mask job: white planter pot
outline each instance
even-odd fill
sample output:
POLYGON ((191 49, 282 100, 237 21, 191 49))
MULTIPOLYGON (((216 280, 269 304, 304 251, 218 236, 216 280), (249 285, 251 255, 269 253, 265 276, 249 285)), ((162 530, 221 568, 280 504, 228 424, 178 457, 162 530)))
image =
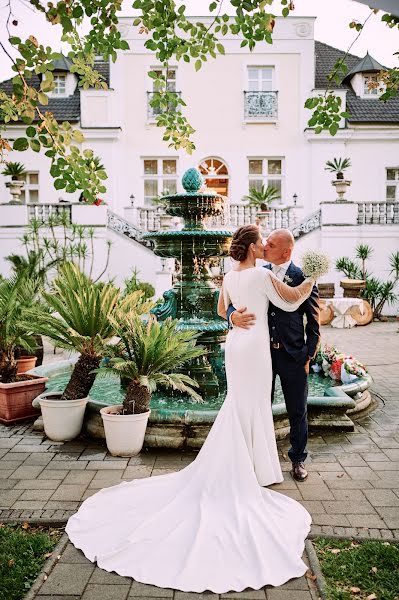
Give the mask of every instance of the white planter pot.
POLYGON ((42 413, 45 433, 48 438, 54 441, 68 441, 77 437, 82 429, 84 415, 88 397, 75 400, 60 400, 62 392, 47 391, 40 395, 37 399, 40 405, 42 413))
POLYGON ((99 410, 103 420, 107 446, 110 453, 114 456, 134 456, 140 453, 144 442, 145 433, 149 416, 151 411, 144 413, 128 415, 113 414, 121 410, 122 405, 112 405, 99 410))

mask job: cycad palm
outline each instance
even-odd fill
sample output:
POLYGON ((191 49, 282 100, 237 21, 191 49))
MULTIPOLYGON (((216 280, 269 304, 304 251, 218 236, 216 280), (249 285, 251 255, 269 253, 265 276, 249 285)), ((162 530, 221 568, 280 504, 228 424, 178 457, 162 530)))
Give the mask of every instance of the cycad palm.
POLYGON ((14 355, 15 346, 19 346, 31 352, 37 346, 27 323, 27 314, 32 305, 36 291, 36 287, 34 282, 30 281, 25 271, 11 277, 0 282, 0 374, 2 383, 9 383, 15 381, 17 370, 17 364, 14 355))
POLYGON ((176 322, 168 319, 161 324, 152 315, 147 324, 143 322, 136 313, 130 313, 127 318, 121 318, 121 314, 117 310, 116 319, 113 319, 116 336, 120 338, 120 342, 111 350, 113 355, 110 359, 110 366, 96 371, 103 375, 114 374, 129 382, 123 404, 124 413, 142 413, 148 411, 151 395, 160 385, 187 393, 198 401, 203 401, 193 388, 198 386, 197 382, 187 375, 177 371, 186 363, 201 356, 207 351, 203 348, 195 346, 197 335, 189 331, 180 331, 176 329, 176 322))
POLYGON ((52 292, 43 292, 43 297, 52 315, 42 310, 35 310, 31 316, 34 321, 34 326, 37 331, 53 340, 57 346, 68 350, 80 352, 80 356, 75 366, 68 384, 63 394, 62 399, 73 399, 82 398, 87 396, 95 380, 95 374, 93 370, 99 366, 107 342, 114 334, 112 316, 117 307, 120 313, 126 314, 132 310, 148 311, 150 307, 149 303, 140 303, 141 296, 140 292, 133 293, 120 302, 120 290, 110 283, 95 283, 75 265, 71 263, 66 263, 60 269, 59 276, 54 280, 52 292))
POLYGON ((251 188, 248 195, 244 196, 244 200, 248 201, 249 206, 253 206, 262 210, 267 210, 268 205, 273 201, 281 198, 279 192, 276 187, 262 185, 260 190, 255 188, 251 188))

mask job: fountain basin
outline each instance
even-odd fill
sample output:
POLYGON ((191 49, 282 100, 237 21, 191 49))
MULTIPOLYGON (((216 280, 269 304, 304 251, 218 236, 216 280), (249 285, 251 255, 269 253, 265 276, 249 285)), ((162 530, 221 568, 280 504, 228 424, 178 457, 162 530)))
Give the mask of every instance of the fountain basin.
MULTIPOLYGON (((148 424, 145 439, 145 446, 156 448, 189 448, 200 449, 215 419, 224 398, 223 394, 202 404, 197 404, 186 398, 172 398, 156 394, 151 401, 151 414, 148 424)), ((353 431, 354 427, 351 417, 359 414, 369 408, 371 401, 369 390, 372 378, 368 375, 347 385, 337 385, 330 379, 314 374, 309 377, 310 394, 308 400, 309 427, 310 431, 326 430, 353 431)), ((101 379, 97 378, 91 392, 84 421, 84 430, 94 438, 105 438, 100 411, 103 407, 120 403, 123 393, 118 379, 101 379)), ((48 377, 47 390, 63 390, 76 361, 72 359, 54 364, 35 368, 30 373, 48 377)), ((281 391, 277 388, 275 401, 272 408, 277 439, 282 439, 289 433, 289 423, 281 391)))
POLYGON ((189 259, 211 257, 216 255, 221 256, 227 256, 229 250, 231 239, 231 232, 226 230, 203 230, 199 229, 187 230, 165 231, 151 232, 142 235, 143 239, 148 239, 156 243, 156 254, 161 257, 166 258, 179 258, 182 254, 189 259))

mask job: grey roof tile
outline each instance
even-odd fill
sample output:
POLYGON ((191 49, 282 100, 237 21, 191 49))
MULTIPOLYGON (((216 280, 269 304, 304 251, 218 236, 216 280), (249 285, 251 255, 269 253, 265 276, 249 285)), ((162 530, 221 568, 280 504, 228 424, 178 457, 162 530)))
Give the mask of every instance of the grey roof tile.
MULTIPOLYGON (((399 96, 393 97, 387 102, 383 102, 377 98, 359 98, 354 92, 349 82, 344 81, 340 84, 333 83, 335 89, 347 90, 347 108, 351 115, 347 122, 351 123, 399 123, 399 96)), ((316 89, 326 89, 328 85, 327 75, 339 59, 345 56, 345 52, 318 41, 315 41, 315 85, 316 89)), ((359 56, 348 54, 345 60, 349 70, 355 69, 362 60, 359 56)))
MULTIPOLYGON (((80 89, 77 85, 74 92, 71 96, 61 98, 53 97, 49 97, 49 102, 47 106, 39 105, 42 112, 52 112, 57 120, 61 121, 79 122, 80 118, 80 89)), ((104 61, 96 61, 94 67, 97 70, 104 76, 105 81, 109 84, 109 71, 110 73, 109 63, 104 61)), ((12 79, 0 83, 0 90, 5 91, 9 96, 12 92, 12 79)), ((71 64, 69 60, 64 57, 65 61, 61 63, 61 61, 55 61, 55 66, 57 70, 64 70, 65 65, 71 64)), ((38 89, 40 85, 40 80, 37 75, 33 75, 30 81, 33 87, 38 89)))

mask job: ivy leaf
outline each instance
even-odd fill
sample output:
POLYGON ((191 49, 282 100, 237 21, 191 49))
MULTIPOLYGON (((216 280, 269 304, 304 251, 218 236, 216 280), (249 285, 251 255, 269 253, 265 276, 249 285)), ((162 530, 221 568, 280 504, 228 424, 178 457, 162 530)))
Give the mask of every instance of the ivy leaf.
POLYGON ((29 144, 28 140, 26 138, 22 138, 22 137, 16 139, 13 144, 13 149, 17 151, 24 151, 28 148, 29 144))

